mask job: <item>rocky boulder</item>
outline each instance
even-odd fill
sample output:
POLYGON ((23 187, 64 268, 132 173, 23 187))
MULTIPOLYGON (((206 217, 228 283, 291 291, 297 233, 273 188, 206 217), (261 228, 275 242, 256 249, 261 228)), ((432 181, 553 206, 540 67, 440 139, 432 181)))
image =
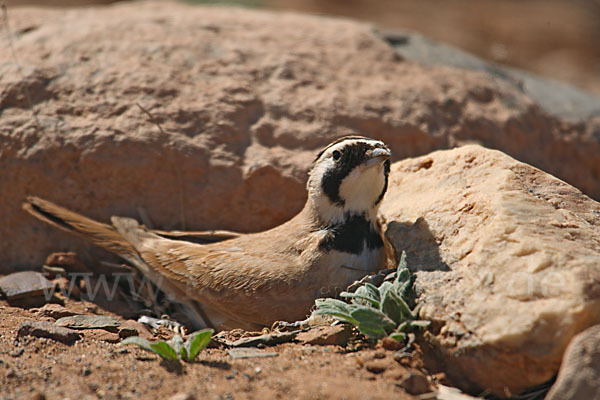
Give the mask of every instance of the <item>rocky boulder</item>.
POLYGON ((417 271, 416 288, 423 307, 420 317, 434 321, 427 336, 436 354, 438 365, 462 388, 471 392, 489 389, 500 395, 515 394, 526 388, 547 381, 558 371, 565 348, 577 333, 600 322, 600 204, 563 181, 497 151, 471 145, 396 162, 392 167, 390 188, 381 207, 387 221, 386 235, 397 251, 406 250, 408 264, 417 271))
POLYGON ((501 150, 563 178, 600 199, 600 142, 594 122, 569 122, 547 112, 515 85, 491 73, 444 66, 425 66, 401 56, 393 39, 382 37, 369 25, 352 21, 295 14, 141 1, 94 8, 58 10, 28 8, 8 10, 16 58, 7 39, 0 41, 0 195, 0 267, 8 270, 40 265, 49 252, 69 249, 88 256, 96 255, 86 243, 47 227, 20 211, 20 203, 27 194, 39 195, 103 221, 113 214, 143 218, 156 227, 166 229, 223 229, 257 231, 279 224, 298 211, 305 200, 306 173, 316 152, 335 137, 351 133, 384 139, 391 146, 395 160, 473 141, 501 150))

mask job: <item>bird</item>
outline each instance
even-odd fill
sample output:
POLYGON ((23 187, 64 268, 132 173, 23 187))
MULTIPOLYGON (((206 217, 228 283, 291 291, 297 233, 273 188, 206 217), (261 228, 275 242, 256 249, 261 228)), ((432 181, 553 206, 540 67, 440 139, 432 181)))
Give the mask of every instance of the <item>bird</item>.
POLYGON ((23 202, 23 209, 39 219, 89 240, 122 258, 139 270, 171 298, 183 305, 188 318, 196 328, 261 330, 277 321, 298 321, 307 317, 317 298, 334 297, 354 282, 385 267, 387 253, 378 210, 388 187, 391 152, 385 142, 361 136, 346 136, 333 141, 317 154, 309 173, 306 185, 308 196, 303 209, 287 222, 263 232, 244 234, 218 243, 202 244, 160 236, 131 218, 113 216, 110 224, 99 222, 38 197, 30 196, 23 202))

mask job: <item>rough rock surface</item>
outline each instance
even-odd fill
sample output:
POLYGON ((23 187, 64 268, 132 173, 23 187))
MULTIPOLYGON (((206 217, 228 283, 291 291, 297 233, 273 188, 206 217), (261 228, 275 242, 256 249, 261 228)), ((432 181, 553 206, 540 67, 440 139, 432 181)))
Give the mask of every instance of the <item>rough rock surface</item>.
POLYGON ((297 338, 301 343, 316 345, 337 345, 344 346, 353 333, 352 332, 349 325, 336 325, 334 326, 317 326, 308 331, 299 333, 297 338))
POLYGON ((341 134, 359 134, 380 138, 390 144, 396 160, 473 140, 501 150, 563 178, 600 199, 600 152, 599 123, 571 123, 548 114, 516 87, 483 71, 467 71, 449 67, 425 66, 404 59, 368 25, 342 19, 163 3, 143 2, 95 8, 66 10, 11 9, 11 26, 17 64, 6 40, 0 41, 0 201, 0 265, 4 268, 25 268, 40 264, 52 251, 71 250, 92 256, 89 245, 42 224, 19 210, 24 195, 35 194, 105 221, 112 214, 137 217, 147 214, 156 228, 261 230, 283 222, 300 209, 305 199, 304 183, 310 163, 319 148, 341 134), (164 132, 155 125, 136 103, 151 113, 164 132), (38 118, 33 118, 30 103, 38 118))
POLYGON ((545 400, 563 400, 596 399, 600 399, 600 324, 589 328, 576 336, 567 347, 556 382, 552 387, 545 400))
POLYGON ((35 271, 22 271, 0 278, 0 293, 4 295, 9 301, 17 299, 24 298, 48 295, 52 293, 53 287, 52 283, 40 273, 35 271))
POLYGON ((600 97, 552 79, 544 78, 516 68, 506 67, 488 62, 454 47, 433 41, 417 33, 405 32, 391 32, 381 34, 403 57, 432 66, 451 66, 463 69, 482 71, 490 74, 523 91, 548 113, 566 119, 576 121, 584 121, 594 118, 600 118, 600 97))
POLYGON ((417 291, 424 304, 420 316, 433 321, 430 339, 437 347, 439 359, 446 363, 446 373, 465 390, 474 391, 489 388, 502 395, 508 390, 515 393, 551 378, 558 371, 563 353, 569 342, 579 332, 600 321, 600 204, 566 183, 500 152, 475 145, 469 145, 453 150, 439 151, 423 157, 401 161, 393 165, 390 188, 380 209, 388 221, 386 234, 398 251, 406 250, 408 264, 417 270, 417 291))
POLYGON ((56 326, 55 324, 47 321, 26 321, 21 324, 17 334, 19 337, 28 336, 47 338, 70 345, 80 339, 80 334, 76 331, 68 328, 56 326))

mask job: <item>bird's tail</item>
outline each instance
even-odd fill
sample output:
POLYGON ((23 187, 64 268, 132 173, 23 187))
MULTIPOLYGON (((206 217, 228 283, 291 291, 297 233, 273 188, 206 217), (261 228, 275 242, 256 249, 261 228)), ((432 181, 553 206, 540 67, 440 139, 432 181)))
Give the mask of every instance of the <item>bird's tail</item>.
POLYGON ((155 284, 159 288, 185 307, 186 313, 192 324, 198 329, 210 326, 210 322, 199 305, 186 297, 185 293, 180 287, 170 281, 150 267, 135 248, 136 244, 140 245, 145 239, 160 237, 140 226, 134 219, 119 217, 112 217, 112 225, 101 223, 37 197, 30 196, 24 202, 22 206, 24 210, 39 219, 61 229, 82 237, 118 255, 139 269, 143 274, 148 276, 155 284))
POLYGON ((77 235, 91 241, 97 245, 120 256, 125 259, 137 258, 138 253, 132 245, 113 226, 98 222, 82 215, 59 206, 49 201, 33 196, 29 196, 23 203, 22 208, 35 217, 54 226, 66 231, 77 235))

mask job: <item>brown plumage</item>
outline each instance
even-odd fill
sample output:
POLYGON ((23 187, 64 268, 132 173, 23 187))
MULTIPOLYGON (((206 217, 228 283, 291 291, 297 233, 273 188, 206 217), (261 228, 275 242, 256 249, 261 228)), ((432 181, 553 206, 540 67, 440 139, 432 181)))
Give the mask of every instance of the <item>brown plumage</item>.
POLYGON ((198 326, 207 325, 222 329, 233 328, 257 329, 278 320, 295 321, 306 317, 316 298, 335 295, 355 280, 382 267, 385 259, 380 228, 376 220, 377 207, 386 188, 389 169, 389 152, 383 143, 369 139, 352 137, 331 144, 318 156, 308 181, 309 198, 302 211, 289 221, 268 231, 246 235, 213 244, 199 244, 166 238, 150 231, 131 218, 113 217, 110 225, 98 222, 39 198, 30 196, 22 207, 34 216, 62 229, 75 233, 120 256, 136 267, 170 296, 185 305, 191 320, 198 326), (364 193, 357 185, 364 185, 365 199, 355 199, 364 193))

